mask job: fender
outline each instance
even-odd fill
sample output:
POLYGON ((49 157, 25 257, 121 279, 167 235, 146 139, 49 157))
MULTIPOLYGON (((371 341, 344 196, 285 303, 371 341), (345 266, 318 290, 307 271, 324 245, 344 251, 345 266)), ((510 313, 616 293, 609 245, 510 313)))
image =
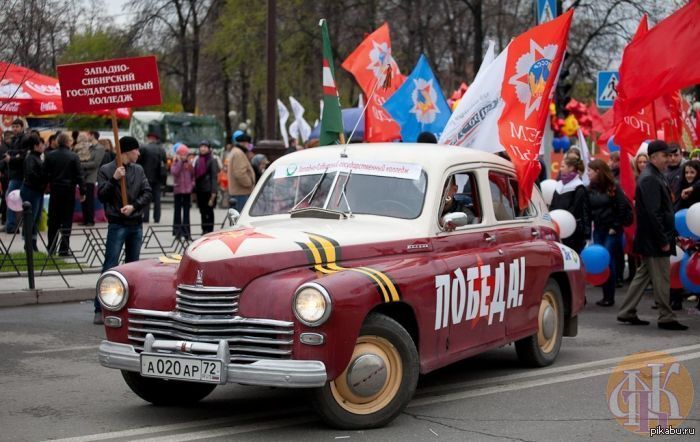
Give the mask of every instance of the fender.
POLYGON ((125 277, 128 284, 129 297, 127 307, 115 312, 104 310, 104 315, 119 317, 123 323, 120 328, 105 327, 107 339, 113 342, 128 342, 128 308, 133 308, 168 311, 175 309, 176 299, 174 295, 176 290, 176 280, 175 276, 178 266, 177 264, 165 264, 156 259, 150 259, 121 265, 111 269, 120 273, 125 277))

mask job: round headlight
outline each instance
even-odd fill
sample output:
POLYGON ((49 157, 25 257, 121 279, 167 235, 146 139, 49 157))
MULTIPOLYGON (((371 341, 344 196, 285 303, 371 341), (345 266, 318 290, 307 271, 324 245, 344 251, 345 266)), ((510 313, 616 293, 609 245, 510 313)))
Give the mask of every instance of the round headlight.
POLYGON ((109 271, 103 274, 98 281, 97 286, 97 295, 101 304, 105 309, 115 311, 120 309, 125 305, 128 298, 128 285, 124 276, 117 272, 109 271))
POLYGON ((322 324, 329 318, 331 311, 331 299, 325 288, 318 284, 314 283, 308 283, 299 287, 296 292, 293 301, 293 310, 295 315, 303 324, 314 327, 322 324))

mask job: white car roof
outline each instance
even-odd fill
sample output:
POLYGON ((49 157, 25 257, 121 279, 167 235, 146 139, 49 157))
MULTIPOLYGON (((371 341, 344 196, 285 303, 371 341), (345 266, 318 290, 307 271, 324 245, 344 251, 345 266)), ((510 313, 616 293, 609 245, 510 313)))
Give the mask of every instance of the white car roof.
POLYGON ((330 158, 339 158, 344 150, 349 159, 360 160, 411 163, 418 164, 430 174, 435 173, 441 173, 449 167, 457 164, 474 163, 486 163, 495 164, 513 171, 513 164, 497 155, 469 148, 433 144, 411 143, 359 143, 346 145, 328 146, 306 149, 283 156, 277 160, 271 165, 270 169, 283 165, 292 164, 303 161, 326 160, 330 158))

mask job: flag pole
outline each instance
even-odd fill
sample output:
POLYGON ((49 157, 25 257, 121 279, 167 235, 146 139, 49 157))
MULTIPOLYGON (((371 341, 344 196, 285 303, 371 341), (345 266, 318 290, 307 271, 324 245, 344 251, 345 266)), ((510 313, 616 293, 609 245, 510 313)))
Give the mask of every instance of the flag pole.
MULTIPOLYGON (((370 103, 372 98, 375 93, 380 82, 377 78, 370 94, 367 99, 363 108, 360 116, 356 122, 354 127, 347 141, 351 140, 356 130, 363 115, 365 115, 367 109, 370 103)), ((384 73, 384 78, 382 82, 386 81, 387 70, 385 68, 384 73)), ((343 140, 341 139, 341 144, 345 144, 343 140)))
MULTIPOLYGON (((123 166, 121 154, 121 150, 119 140, 118 128, 116 116, 116 110, 112 109, 110 112, 110 116, 112 125, 112 129, 115 143, 116 159, 116 164, 118 168, 123 166)), ((123 177, 119 180, 120 182, 122 204, 122 208, 127 205, 127 199, 125 177, 123 177)))

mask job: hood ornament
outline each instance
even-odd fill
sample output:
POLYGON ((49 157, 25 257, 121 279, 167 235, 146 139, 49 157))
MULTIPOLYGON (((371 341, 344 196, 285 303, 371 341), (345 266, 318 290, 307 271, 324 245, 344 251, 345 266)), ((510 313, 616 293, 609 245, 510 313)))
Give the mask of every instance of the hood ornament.
POLYGON ((202 287, 203 285, 203 277, 204 273, 203 270, 199 269, 197 271, 195 285, 198 287, 202 287))

